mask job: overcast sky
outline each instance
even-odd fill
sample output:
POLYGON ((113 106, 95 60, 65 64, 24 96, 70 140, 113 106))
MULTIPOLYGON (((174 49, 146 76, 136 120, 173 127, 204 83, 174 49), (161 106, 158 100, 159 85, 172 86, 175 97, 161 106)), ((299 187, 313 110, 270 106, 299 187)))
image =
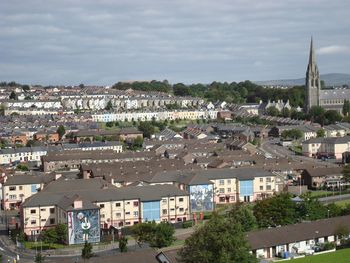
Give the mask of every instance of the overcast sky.
POLYGON ((350 73, 350 20, 349 16, 350 0, 209 0, 74 0, 0 0, 0 81, 13 81, 32 84, 97 84, 110 85, 118 81, 129 80, 168 80, 172 83, 179 82, 188 83, 222 81, 260 80, 294 78, 304 77, 308 58, 310 38, 313 34, 319 68, 321 73, 350 73))

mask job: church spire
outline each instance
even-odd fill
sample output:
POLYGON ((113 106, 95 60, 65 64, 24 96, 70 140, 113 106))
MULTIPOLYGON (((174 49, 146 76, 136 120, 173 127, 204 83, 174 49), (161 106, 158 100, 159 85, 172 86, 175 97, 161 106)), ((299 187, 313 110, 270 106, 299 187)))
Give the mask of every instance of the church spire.
POLYGON ((311 37, 310 49, 309 60, 309 65, 312 64, 310 65, 314 65, 316 64, 316 60, 315 53, 313 45, 313 37, 311 37))

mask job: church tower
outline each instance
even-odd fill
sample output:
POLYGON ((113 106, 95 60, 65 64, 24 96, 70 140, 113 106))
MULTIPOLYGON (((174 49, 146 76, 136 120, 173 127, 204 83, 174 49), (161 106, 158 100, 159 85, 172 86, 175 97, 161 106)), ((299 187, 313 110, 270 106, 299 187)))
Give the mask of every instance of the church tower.
POLYGON ((316 61, 315 53, 313 45, 313 39, 311 38, 309 61, 306 73, 306 84, 305 82, 306 93, 305 108, 306 112, 308 112, 312 106, 319 106, 319 92, 321 87, 319 71, 317 66, 316 61))

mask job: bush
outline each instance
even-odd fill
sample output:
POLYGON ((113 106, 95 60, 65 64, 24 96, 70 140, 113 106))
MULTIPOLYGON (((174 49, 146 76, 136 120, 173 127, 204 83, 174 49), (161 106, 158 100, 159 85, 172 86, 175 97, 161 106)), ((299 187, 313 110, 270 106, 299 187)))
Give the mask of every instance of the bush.
POLYGON ((331 250, 335 248, 335 244, 332 242, 324 242, 326 243, 322 244, 322 249, 325 250, 331 250))
POLYGON ((193 226, 193 223, 191 219, 190 221, 186 221, 182 223, 182 227, 185 228, 189 228, 193 226))

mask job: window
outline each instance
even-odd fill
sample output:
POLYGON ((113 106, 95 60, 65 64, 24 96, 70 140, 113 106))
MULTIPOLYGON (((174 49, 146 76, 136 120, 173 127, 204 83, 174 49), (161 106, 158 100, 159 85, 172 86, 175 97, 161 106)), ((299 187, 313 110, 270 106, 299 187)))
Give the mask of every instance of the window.
POLYGON ((36 220, 31 220, 31 224, 33 225, 36 224, 36 220))
POLYGON ((12 200, 13 200, 17 199, 17 195, 9 195, 9 199, 12 200))
POLYGON ((130 225, 131 223, 130 222, 126 222, 125 225, 130 225))
POLYGON ((162 199, 162 203, 165 204, 167 203, 167 200, 166 199, 162 199))
POLYGON ((170 201, 174 201, 175 199, 174 198, 170 198, 170 201))
POLYGON ((219 202, 225 202, 225 197, 220 197, 219 200, 219 202))
POLYGON ((227 184, 231 184, 231 179, 228 179, 227 182, 227 184))
POLYGON ((16 190, 16 186, 10 186, 9 189, 11 191, 15 191, 16 190))
POLYGON ((227 188, 227 192, 230 193, 231 192, 231 188, 227 188))
POLYGON ((103 204, 98 205, 101 207, 99 208, 104 208, 106 206, 103 204))
POLYGON ((224 188, 220 188, 219 191, 219 193, 224 193, 225 191, 225 189, 224 188))
POLYGON ((130 215, 130 212, 125 212, 126 215, 130 215))
POLYGON ((230 197, 231 201, 235 201, 235 197, 233 196, 230 197))
POLYGON ((260 186, 260 190, 263 190, 263 186, 260 186))
POLYGON ((115 205, 116 207, 120 207, 121 205, 121 203, 116 203, 115 205))
POLYGON ((50 208, 50 212, 51 214, 55 213, 55 208, 50 208))
POLYGON ((175 211, 175 209, 173 208, 169 209, 172 211, 175 211))
POLYGON ((43 212, 47 211, 46 210, 46 208, 41 208, 40 210, 43 212))
POLYGON ((50 224, 55 224, 55 219, 54 218, 50 218, 50 224))
POLYGON ((138 211, 134 211, 133 214, 134 217, 138 217, 139 216, 139 212, 138 211))
POLYGON ((116 213, 116 217, 119 218, 121 217, 121 213, 116 213))
POLYGON ((225 181, 224 183, 224 180, 219 180, 219 185, 224 185, 225 181))
POLYGON ((139 202, 138 201, 134 201, 133 204, 134 207, 138 207, 139 206, 139 202))
POLYGON ((35 214, 36 213, 36 209, 31 209, 30 212, 31 214, 35 214))
POLYGON ((266 188, 266 190, 271 190, 271 185, 267 185, 266 188))
POLYGON ((179 212, 183 212, 184 210, 184 208, 179 208, 179 212))
POLYGON ((126 202, 126 205, 130 205, 130 202, 126 202))
POLYGON ((266 180, 266 182, 271 182, 271 178, 269 177, 267 177, 266 180))
POLYGON ((23 186, 19 186, 19 190, 23 190, 23 186))
POLYGON ((41 219, 41 222, 46 222, 46 219, 41 219))
POLYGON ((163 209, 162 212, 163 215, 167 215, 167 209, 163 209))
POLYGON ((183 202, 184 200, 184 198, 179 198, 179 202, 183 202))
POLYGON ((263 178, 260 178, 260 182, 263 182, 263 178))

